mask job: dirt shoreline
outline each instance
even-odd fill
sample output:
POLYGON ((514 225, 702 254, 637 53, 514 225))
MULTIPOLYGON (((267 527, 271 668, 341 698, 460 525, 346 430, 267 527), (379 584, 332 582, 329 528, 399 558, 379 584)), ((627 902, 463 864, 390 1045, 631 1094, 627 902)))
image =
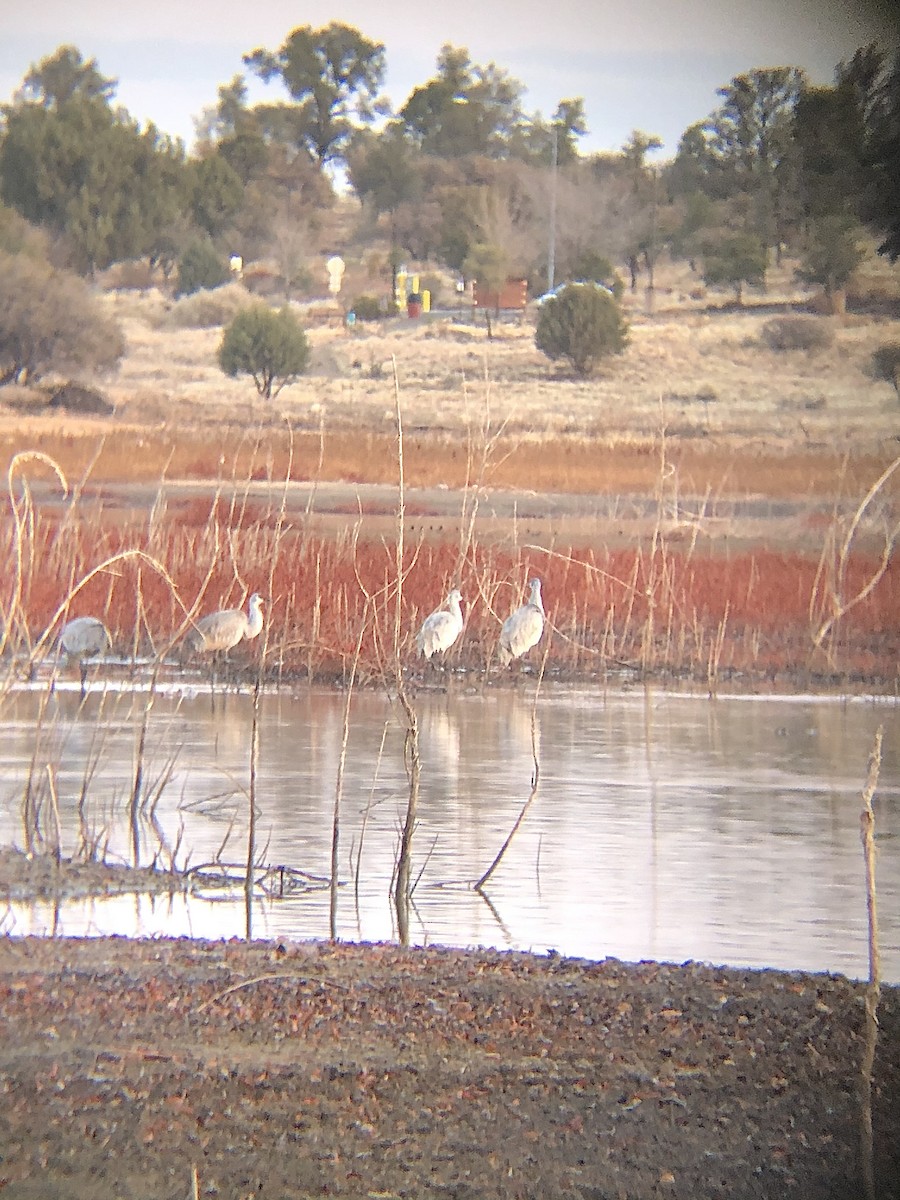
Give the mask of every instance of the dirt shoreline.
MULTIPOLYGON (((152 1198, 281 1196, 521 1198, 862 1196, 860 1065, 865 1051, 863 986, 839 976, 729 969, 697 964, 593 962, 523 954, 363 945, 4 938, 0 943, 0 1055, 5 1100, 0 1109, 0 1190, 18 1200, 107 1196, 152 1198)), ((900 1195, 900 988, 882 990, 872 1093, 875 1177, 878 1197, 900 1195)))

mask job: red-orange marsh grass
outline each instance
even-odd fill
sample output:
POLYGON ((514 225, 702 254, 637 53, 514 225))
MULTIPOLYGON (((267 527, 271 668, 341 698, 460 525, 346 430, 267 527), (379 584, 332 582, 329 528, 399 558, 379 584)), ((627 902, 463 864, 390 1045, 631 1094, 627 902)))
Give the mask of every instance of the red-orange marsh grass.
MULTIPOLYGON (((804 672, 856 675, 896 687, 900 661, 900 566, 892 562, 870 596, 837 621, 830 637, 815 651, 812 636, 834 609, 833 580, 815 556, 759 550, 724 556, 658 546, 598 551, 576 546, 550 553, 506 550, 487 543, 474 543, 461 561, 458 544, 449 541, 407 545, 401 614, 401 658, 413 663, 415 631, 453 585, 464 592, 466 627, 450 661, 466 668, 482 668, 492 659, 501 620, 522 601, 528 576, 540 575, 552 630, 547 668, 551 674, 591 678, 620 665, 713 678, 732 670, 755 675, 804 672)), ((176 587, 145 562, 124 561, 90 580, 70 606, 68 615, 92 613, 106 620, 121 651, 146 653, 165 646, 206 583, 197 614, 239 603, 247 590, 270 595, 267 671, 274 676, 306 674, 313 679, 345 674, 363 623, 370 622, 363 649, 363 670, 371 674, 390 660, 396 605, 394 545, 345 537, 320 538, 292 525, 277 533, 270 520, 246 519, 231 526, 166 520, 140 527, 39 517, 25 547, 20 621, 34 644, 72 587, 101 561, 125 549, 141 549, 160 562, 176 587)), ((844 602, 858 593, 875 570, 877 560, 861 553, 850 558, 839 590, 844 602)), ((2 525, 3 555, 10 567, 14 560, 11 522, 2 525)), ((261 643, 241 647, 232 658, 247 665, 255 662, 261 643)))
MULTIPOLYGON (((27 445, 57 461, 70 481, 81 478, 89 468, 92 486, 105 482, 158 484, 161 478, 216 481, 227 462, 230 481, 286 479, 292 450, 291 479, 394 484, 397 478, 396 433, 342 428, 324 431, 295 431, 292 442, 283 428, 250 435, 245 428, 181 426, 151 433, 113 429, 106 433, 83 423, 64 432, 45 421, 28 428, 27 445)), ((699 444, 669 437, 666 460, 676 471, 681 493, 739 496, 762 494, 772 497, 863 495, 890 461, 892 454, 846 456, 821 444, 806 451, 749 444, 699 444)), ((654 493, 659 483, 660 459, 658 441, 650 432, 643 442, 611 442, 582 434, 500 436, 491 452, 483 480, 490 487, 590 494, 654 493)), ((457 434, 408 431, 404 440, 405 479, 408 486, 464 488, 480 470, 479 451, 457 434)), ((6 474, 10 458, 23 446, 22 431, 0 435, 0 469, 6 474)), ((887 488, 900 496, 899 475, 887 488)))

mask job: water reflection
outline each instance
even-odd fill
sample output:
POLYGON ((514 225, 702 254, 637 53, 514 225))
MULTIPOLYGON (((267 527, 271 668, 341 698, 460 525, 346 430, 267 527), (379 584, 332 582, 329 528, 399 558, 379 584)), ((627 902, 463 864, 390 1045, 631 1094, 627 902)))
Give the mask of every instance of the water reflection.
MULTIPOLYGON (((418 699, 422 775, 413 869, 412 940, 548 950, 589 957, 684 959, 842 971, 859 978, 867 972, 865 878, 859 838, 860 794, 875 728, 884 724, 883 762, 875 807, 879 844, 878 881, 884 978, 900 981, 900 707, 885 701, 802 698, 698 697, 655 691, 614 692, 543 690, 535 707, 532 686, 523 690, 421 694, 418 699), (483 898, 471 888, 496 856, 532 789, 532 719, 541 772, 538 794, 483 898)), ((32 761, 54 765, 64 852, 88 836, 124 862, 132 857, 127 812, 147 694, 93 688, 82 705, 76 689, 51 696, 36 754, 37 691, 12 693, 0 710, 0 841, 22 843, 22 797, 32 761)), ((202 692, 157 695, 149 717, 144 776, 149 797, 141 818, 141 859, 188 865, 245 861, 252 701, 245 695, 202 692)), ((346 697, 324 690, 267 693, 262 699, 256 842, 261 861, 329 877, 332 817, 346 697)), ((384 694, 358 691, 352 698, 343 788, 338 933, 342 938, 376 940, 397 936, 390 892, 407 796, 402 715, 384 694)), ((244 933, 243 896, 182 899, 115 898, 65 905, 13 905, 3 928, 17 932, 134 933, 222 937, 244 933)), ((329 892, 318 888, 257 899, 253 913, 254 936, 300 938, 328 936, 329 892)))

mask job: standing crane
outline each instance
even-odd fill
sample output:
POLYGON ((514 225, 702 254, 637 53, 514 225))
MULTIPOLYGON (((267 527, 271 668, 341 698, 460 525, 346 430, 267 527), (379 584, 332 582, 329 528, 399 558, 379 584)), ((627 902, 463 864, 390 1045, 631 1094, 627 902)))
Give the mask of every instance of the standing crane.
POLYGON ((65 654, 67 663, 73 659, 78 661, 80 670, 81 694, 86 694, 87 660, 99 656, 111 646, 111 638, 103 622, 98 618, 91 616, 82 616, 70 620, 63 627, 59 635, 58 643, 60 651, 65 654))
POLYGON ((537 578, 532 578, 529 583, 530 593, 527 602, 517 609, 503 622, 499 639, 499 655, 502 666, 506 666, 515 658, 519 658, 540 641, 544 629, 545 615, 541 594, 541 581, 537 578))
POLYGON ((214 612, 197 621, 186 637, 190 649, 196 652, 217 654, 226 653, 241 641, 254 639, 261 633, 263 625, 262 607, 264 600, 257 592, 249 598, 248 612, 238 609, 227 609, 214 612))
POLYGON ((201 618, 187 635, 186 642, 188 649, 194 652, 210 654, 212 658, 211 687, 215 689, 216 667, 218 660, 241 641, 255 639, 263 628, 263 598, 255 592, 249 599, 247 613, 240 609, 229 609, 219 610, 201 618))
POLYGON ((434 611, 425 619, 417 636, 416 642, 418 651, 429 661, 435 653, 445 653, 455 642, 463 629, 463 617, 460 605, 462 598, 460 591, 454 588, 449 593, 443 605, 434 611))

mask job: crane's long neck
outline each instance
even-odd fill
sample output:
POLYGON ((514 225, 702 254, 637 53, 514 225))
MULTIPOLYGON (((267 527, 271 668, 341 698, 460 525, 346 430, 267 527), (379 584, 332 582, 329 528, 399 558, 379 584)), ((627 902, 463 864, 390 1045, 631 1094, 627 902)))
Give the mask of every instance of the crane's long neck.
POLYGON ((541 587, 539 582, 535 581, 532 585, 529 601, 530 605, 536 608, 544 615, 544 609, 541 594, 541 587))
POLYGON ((250 603, 245 638, 249 640, 255 638, 261 633, 263 625, 262 603, 259 597, 252 597, 250 603))

